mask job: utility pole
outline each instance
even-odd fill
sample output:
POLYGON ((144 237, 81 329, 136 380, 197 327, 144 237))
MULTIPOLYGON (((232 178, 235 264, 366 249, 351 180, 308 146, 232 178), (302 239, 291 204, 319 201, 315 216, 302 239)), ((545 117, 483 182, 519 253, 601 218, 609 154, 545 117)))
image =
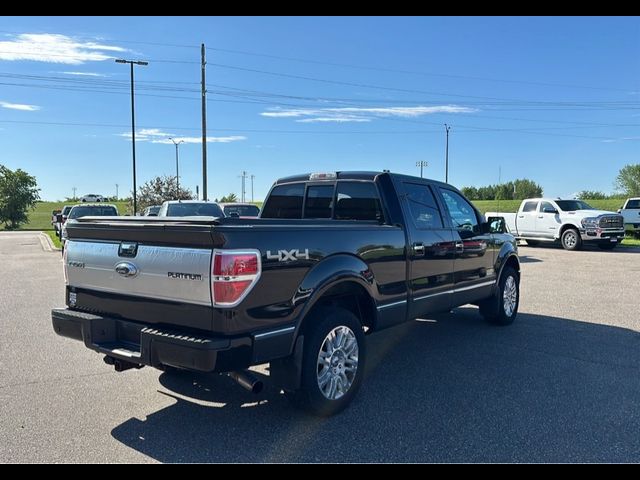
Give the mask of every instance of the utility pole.
POLYGON ((423 178, 423 167, 428 167, 428 161, 417 161, 416 163, 416 167, 420 167, 420 177, 423 178))
POLYGON ((179 181, 179 145, 185 142, 184 141, 184 140, 175 141, 177 140, 169 136, 169 138, 175 146, 176 154, 175 159, 176 157, 176 200, 180 200, 179 181))
POLYGON ((72 187, 73 195, 72 199, 75 200, 76 198, 76 193, 77 187, 72 187))
POLYGON ((245 202, 245 193, 246 189, 245 184, 245 180, 248 176, 248 174, 246 171, 242 171, 241 175, 240 176, 242 180, 241 183, 241 202, 245 202))
POLYGON ((254 183, 255 175, 252 174, 251 177, 251 201, 253 204, 254 200, 254 183))
POLYGON ((199 185, 196 185, 196 200, 199 200, 200 199, 199 194, 199 185))
POLYGON ((208 200, 207 187, 207 138, 206 115, 206 82, 205 78, 206 74, 205 43, 201 43, 201 91, 202 113, 202 166, 203 172, 202 195, 203 200, 208 200))
POLYGON ((116 189, 116 202, 119 198, 119 194, 118 190, 119 188, 119 184, 116 183, 115 185, 116 189))
POLYGON ((452 127, 448 126, 445 122, 444 127, 445 125, 446 135, 446 145, 445 166, 445 183, 448 183, 448 167, 449 163, 448 159, 449 143, 449 132, 451 128, 452 127))
POLYGON ((114 62, 124 64, 130 64, 131 101, 132 134, 132 148, 133 170, 133 215, 135 216, 137 212, 137 191, 136 178, 136 162, 135 139, 135 118, 134 85, 134 65, 146 66, 149 63, 145 61, 134 61, 122 59, 116 59, 114 62))

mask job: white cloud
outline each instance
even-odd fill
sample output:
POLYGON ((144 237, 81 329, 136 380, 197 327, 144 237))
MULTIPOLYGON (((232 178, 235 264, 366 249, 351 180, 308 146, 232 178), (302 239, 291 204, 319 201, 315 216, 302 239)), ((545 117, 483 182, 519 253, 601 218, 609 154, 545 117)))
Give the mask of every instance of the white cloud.
MULTIPOLYGON (((202 136, 193 137, 178 136, 161 130, 156 128, 148 128, 146 129, 141 129, 136 132, 136 141, 160 144, 171 144, 173 143, 172 139, 177 142, 181 142, 189 144, 202 144, 202 136)), ((207 143, 228 143, 245 140, 248 138, 244 136, 235 135, 231 136, 223 136, 219 137, 209 136, 207 138, 207 143)), ((131 132, 124 132, 117 135, 125 138, 130 141, 131 139, 131 132)))
POLYGON ((53 63, 76 65, 91 61, 102 61, 115 58, 110 52, 123 52, 127 50, 116 46, 100 44, 93 42, 80 41, 68 36, 57 34, 36 34, 26 33, 11 36, 9 40, 0 41, 0 60, 14 61, 25 60, 53 63))
MULTIPOLYGON (((229 136, 217 137, 207 136, 207 143, 230 143, 232 142, 245 140, 248 138, 244 136, 233 135, 235 136, 229 136)), ((171 137, 177 142, 183 142, 189 144, 202 144, 202 137, 171 137)), ((155 139, 151 140, 151 143, 172 144, 172 140, 166 138, 161 139, 155 139)))
POLYGON ((40 110, 40 107, 35 105, 23 104, 19 104, 1 101, 0 102, 0 107, 8 109, 24 111, 35 111, 40 110))
POLYGON ((66 71, 62 72, 58 72, 67 75, 78 76, 99 77, 105 77, 108 75, 93 72, 89 72, 69 71, 66 71))
POLYGON ((602 143, 615 143, 627 141, 638 141, 640 140, 640 136, 628 136, 630 137, 625 137, 606 139, 602 140, 602 143))
POLYGON ((317 117, 313 117, 296 120, 296 122, 301 123, 326 123, 330 122, 337 123, 344 123, 351 122, 362 123, 369 122, 372 120, 371 118, 354 116, 352 115, 334 115, 336 116, 323 117, 321 116, 317 117))
POLYGON ((412 118, 439 113, 475 113, 479 109, 456 105, 439 105, 437 106, 417 106, 409 107, 405 106, 385 107, 345 107, 310 109, 292 109, 274 108, 260 113, 261 116, 273 118, 294 118, 300 123, 333 122, 337 123, 356 122, 369 122, 377 118, 393 117, 412 118))

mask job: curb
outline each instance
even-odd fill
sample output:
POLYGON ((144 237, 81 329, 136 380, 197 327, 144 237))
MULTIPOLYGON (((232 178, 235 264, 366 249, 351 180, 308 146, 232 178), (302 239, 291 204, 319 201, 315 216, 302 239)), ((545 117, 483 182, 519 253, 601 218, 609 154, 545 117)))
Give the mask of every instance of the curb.
POLYGON ((52 241, 48 234, 45 233, 41 231, 39 237, 43 250, 51 252, 52 251, 61 251, 61 249, 55 246, 52 241))

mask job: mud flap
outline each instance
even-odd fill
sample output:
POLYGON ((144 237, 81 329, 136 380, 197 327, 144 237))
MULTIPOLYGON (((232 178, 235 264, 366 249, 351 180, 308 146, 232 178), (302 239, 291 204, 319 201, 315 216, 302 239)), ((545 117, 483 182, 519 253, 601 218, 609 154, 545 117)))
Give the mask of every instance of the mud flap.
POLYGON ((304 336, 300 335, 297 339, 294 347, 293 354, 288 357, 271 361, 270 364, 270 377, 273 384, 286 391, 292 392, 298 390, 301 384, 301 374, 303 354, 304 336))

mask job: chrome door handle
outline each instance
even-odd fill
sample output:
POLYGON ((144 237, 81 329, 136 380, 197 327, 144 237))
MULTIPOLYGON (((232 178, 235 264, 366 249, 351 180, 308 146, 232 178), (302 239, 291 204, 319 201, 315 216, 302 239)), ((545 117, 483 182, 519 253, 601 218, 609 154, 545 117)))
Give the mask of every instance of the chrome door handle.
POLYGON ((415 255, 419 255, 424 256, 425 252, 425 247, 423 243, 414 243, 412 247, 415 255))
POLYGON ((540 219, 543 219, 545 217, 541 215, 536 218, 540 219))
POLYGON ((455 244, 456 252, 460 252, 459 253, 464 251, 464 243, 462 242, 456 242, 455 244))

